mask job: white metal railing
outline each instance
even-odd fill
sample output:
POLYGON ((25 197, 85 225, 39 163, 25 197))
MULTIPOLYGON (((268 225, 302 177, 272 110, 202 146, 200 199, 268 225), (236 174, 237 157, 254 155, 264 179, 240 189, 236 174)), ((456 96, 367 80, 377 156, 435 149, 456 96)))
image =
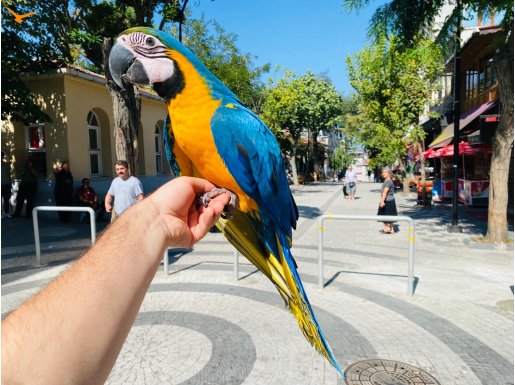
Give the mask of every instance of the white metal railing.
POLYGON ((39 231, 38 215, 37 215, 39 211, 60 211, 83 212, 88 212, 90 216, 91 235, 92 245, 96 243, 96 232, 95 213, 93 209, 89 207, 71 206, 37 206, 32 210, 33 220, 34 232, 36 252, 36 266, 41 266, 41 249, 39 231))
POLYGON ((377 215, 373 216, 357 215, 323 215, 319 217, 319 234, 318 238, 319 260, 319 288, 324 288, 323 267, 323 242, 324 222, 327 220, 339 219, 344 220, 365 220, 387 222, 396 222, 403 221, 408 222, 409 226, 408 231, 409 253, 408 258, 408 295, 414 295, 414 282, 413 278, 414 264, 414 254, 415 232, 415 224, 412 218, 405 216, 381 216, 377 215))
MULTIPOLYGON (((239 279, 239 253, 235 248, 233 253, 234 259, 234 270, 235 280, 238 281, 239 279)), ((165 276, 169 276, 169 267, 168 250, 171 248, 167 248, 164 252, 163 259, 163 269, 165 276)))

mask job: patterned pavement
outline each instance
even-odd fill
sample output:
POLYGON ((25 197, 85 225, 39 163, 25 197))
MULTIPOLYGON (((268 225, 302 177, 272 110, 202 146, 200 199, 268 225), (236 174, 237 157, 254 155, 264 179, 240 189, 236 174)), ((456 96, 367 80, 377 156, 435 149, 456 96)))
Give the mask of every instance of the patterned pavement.
MULTIPOLYGON (((407 295, 408 232, 404 223, 398 222, 395 235, 380 234, 381 223, 356 221, 328 221, 324 226, 324 289, 318 288, 318 234, 317 217, 321 214, 375 215, 380 184, 359 184, 356 201, 343 200, 340 185, 314 184, 293 190, 302 217, 295 233, 293 250, 303 282, 320 324, 342 367, 369 358, 396 360, 421 368, 446 385, 502 385, 513 384, 513 260, 513 248, 475 247, 471 240, 485 230, 485 222, 477 215, 459 214, 463 234, 448 234, 446 227, 450 220, 448 205, 425 208, 415 207, 415 194, 396 195, 399 214, 415 218, 415 295, 407 295)), ((192 250, 169 250, 169 275, 161 268, 157 273, 118 360, 108 380, 107 384, 245 384, 249 385, 318 384, 344 384, 330 365, 309 346, 271 283, 241 256, 237 278, 233 250, 219 233, 211 233, 192 250)), ((15 308, 68 266, 70 257, 78 256, 88 244, 82 228, 69 226, 84 239, 73 239, 73 234, 61 235, 58 223, 46 222, 47 234, 43 240, 45 261, 50 265, 39 269, 28 266, 33 255, 27 224, 21 219, 4 226, 7 220, 2 220, 2 316, 15 308)))

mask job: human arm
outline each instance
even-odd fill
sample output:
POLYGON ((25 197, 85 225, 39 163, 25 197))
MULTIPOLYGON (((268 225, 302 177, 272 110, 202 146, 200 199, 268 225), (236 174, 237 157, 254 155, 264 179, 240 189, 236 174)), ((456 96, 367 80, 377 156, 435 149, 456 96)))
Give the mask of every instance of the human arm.
POLYGON ((136 196, 136 200, 139 201, 143 200, 144 196, 143 193, 141 193, 136 196))
POLYGON ((390 188, 389 185, 383 185, 383 189, 382 189, 380 201, 379 205, 380 207, 384 207, 385 205, 385 201, 389 192, 390 188))
POLYGON ((113 366, 137 314, 146 292, 155 274, 166 247, 190 247, 204 236, 215 223, 229 199, 227 193, 210 200, 208 209, 201 206, 197 210, 197 196, 216 187, 203 179, 181 177, 169 182, 140 203, 130 208, 130 215, 123 215, 101 236, 96 244, 68 270, 52 282, 43 290, 8 316, 2 323, 2 383, 7 385, 20 383, 57 384, 104 384, 113 366))
POLYGON ((107 193, 105 199, 105 204, 104 202, 106 212, 111 212, 113 207, 112 206, 112 202, 113 196, 109 193, 107 193))

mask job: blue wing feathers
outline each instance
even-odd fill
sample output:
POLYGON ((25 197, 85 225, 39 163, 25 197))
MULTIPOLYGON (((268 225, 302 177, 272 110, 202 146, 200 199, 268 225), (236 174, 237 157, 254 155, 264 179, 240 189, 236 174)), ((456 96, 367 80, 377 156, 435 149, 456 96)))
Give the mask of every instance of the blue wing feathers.
POLYGON ((171 127, 171 121, 169 116, 167 115, 164 122, 163 129, 163 136, 165 148, 166 155, 169 165, 175 176, 180 176, 180 170, 177 162, 173 153, 174 141, 175 141, 171 127))
POLYGON ((237 108, 226 108, 223 102, 212 117, 211 124, 212 134, 218 151, 230 172, 243 190, 248 195, 258 203, 261 215, 266 211, 280 227, 283 232, 291 238, 292 232, 298 218, 298 213, 288 185, 279 147, 274 136, 258 117, 242 105, 237 108))

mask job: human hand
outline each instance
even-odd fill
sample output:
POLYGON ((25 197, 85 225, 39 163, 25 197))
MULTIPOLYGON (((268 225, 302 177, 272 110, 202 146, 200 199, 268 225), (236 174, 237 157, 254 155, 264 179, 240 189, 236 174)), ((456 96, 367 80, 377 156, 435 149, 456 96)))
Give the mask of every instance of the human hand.
POLYGON ((172 247, 190 247, 204 237, 219 218, 225 206, 230 200, 229 194, 223 194, 211 199, 207 208, 198 204, 198 197, 216 187, 215 185, 203 179, 188 177, 180 177, 171 181, 163 186, 147 198, 156 206, 166 226, 167 231, 169 234, 169 245, 172 247))
POLYGON ((112 207, 111 204, 107 203, 105 203, 105 209, 107 213, 110 213, 112 211, 112 207))

